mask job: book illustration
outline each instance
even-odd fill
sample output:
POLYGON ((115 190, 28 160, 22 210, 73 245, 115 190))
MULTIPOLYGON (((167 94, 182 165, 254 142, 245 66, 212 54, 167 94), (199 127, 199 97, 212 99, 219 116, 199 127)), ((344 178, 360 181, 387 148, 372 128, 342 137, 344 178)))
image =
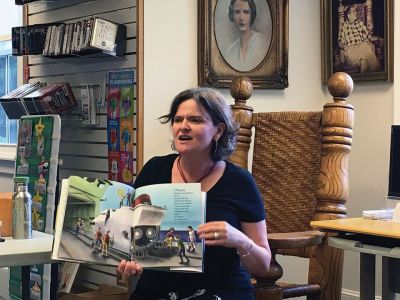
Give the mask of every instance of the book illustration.
POLYGON ((70 292, 75 278, 79 268, 79 263, 66 262, 62 262, 59 267, 58 278, 58 287, 57 292, 70 292))
POLYGON ((119 88, 109 88, 107 94, 107 100, 108 104, 107 107, 107 114, 110 119, 114 119, 119 118, 120 98, 121 97, 119 88))
POLYGON ((109 171, 108 178, 114 181, 120 181, 118 163, 120 160, 119 152, 114 151, 110 151, 109 155, 108 156, 108 169, 109 171))
POLYGON ((132 154, 128 152, 125 152, 121 151, 120 154, 120 164, 119 168, 121 173, 121 181, 124 183, 128 184, 132 184, 133 180, 133 161, 132 154))
POLYGON ((126 126, 128 127, 122 127, 121 129, 120 144, 122 149, 121 150, 121 151, 130 152, 132 153, 133 151, 133 142, 132 144, 133 136, 130 126, 126 126))
POLYGON ((106 265, 117 265, 121 259, 134 259, 146 268, 154 268, 171 269, 181 267, 189 267, 193 270, 202 271, 203 243, 197 239, 195 231, 200 223, 204 223, 204 201, 202 197, 199 184, 161 184, 138 188, 135 192, 130 186, 114 181, 94 179, 90 180, 76 176, 72 176, 67 180, 63 180, 62 192, 59 208, 57 215, 55 245, 53 252, 53 259, 65 260, 106 265))
POLYGON ((132 118, 134 113, 134 97, 133 84, 132 82, 132 86, 121 87, 121 92, 120 90, 121 96, 121 107, 120 112, 121 118, 132 118))
POLYGON ((119 130, 120 130, 118 121, 113 119, 109 120, 108 121, 107 131, 108 141, 108 147, 109 151, 119 151, 120 149, 120 145, 119 130))
POLYGON ((30 274, 30 299, 40 300, 41 299, 42 289, 42 277, 40 276, 40 272, 39 267, 42 267, 40 266, 35 265, 31 267, 30 274))
POLYGON ((120 207, 130 203, 133 192, 133 188, 127 185, 114 181, 84 178, 77 176, 72 176, 67 180, 63 180, 62 189, 56 224, 56 239, 59 244, 55 249, 53 253, 56 259, 89 262, 107 265, 116 265, 123 258, 127 259, 129 254, 129 247, 122 252, 112 250, 107 247, 113 239, 110 232, 107 233, 105 229, 101 231, 101 235, 97 233, 98 229, 93 220, 100 215, 106 215, 120 207), (103 252, 98 250, 105 248, 105 253, 108 252, 113 255, 103 255, 103 252))

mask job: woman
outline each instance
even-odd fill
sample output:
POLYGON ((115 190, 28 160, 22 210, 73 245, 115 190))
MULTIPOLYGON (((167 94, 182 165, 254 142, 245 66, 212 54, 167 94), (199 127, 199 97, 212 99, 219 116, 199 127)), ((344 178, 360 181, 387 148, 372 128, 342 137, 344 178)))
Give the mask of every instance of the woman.
POLYGON ((225 56, 228 62, 231 66, 239 71, 250 71, 259 65, 267 54, 268 48, 268 44, 267 37, 251 28, 255 20, 257 13, 256 6, 254 0, 231 0, 228 15, 230 21, 233 22, 237 30, 239 38, 234 41, 228 48, 225 56))
POLYGON ((173 136, 173 148, 179 153, 160 157, 155 157, 148 161, 135 181, 134 188, 150 184, 165 183, 201 182, 201 190, 207 192, 206 223, 199 225, 197 233, 200 239, 205 239, 204 273, 179 273, 144 270, 134 262, 121 261, 117 269, 120 274, 141 276, 133 294, 132 299, 182 299, 186 298, 207 299, 254 299, 248 272, 256 276, 262 276, 268 270, 271 256, 267 238, 264 209, 260 194, 252 177, 248 171, 238 167, 224 160, 234 151, 237 130, 233 122, 230 108, 221 94, 211 88, 196 88, 183 91, 174 98, 168 114, 160 118, 162 122, 171 124, 173 136))

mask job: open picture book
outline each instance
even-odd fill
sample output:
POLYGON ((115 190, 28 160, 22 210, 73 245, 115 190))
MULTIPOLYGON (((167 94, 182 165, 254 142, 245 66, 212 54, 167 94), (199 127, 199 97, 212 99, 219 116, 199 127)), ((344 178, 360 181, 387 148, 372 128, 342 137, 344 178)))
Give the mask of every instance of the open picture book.
POLYGON ((144 268, 156 268, 166 270, 197 272, 203 272, 203 254, 204 246, 203 241, 199 239, 196 232, 199 224, 204 223, 205 215, 205 193, 201 192, 200 183, 184 183, 158 184, 141 187, 135 190, 131 186, 114 181, 99 179, 90 179, 77 176, 72 176, 67 179, 62 180, 62 185, 60 199, 57 211, 55 235, 52 259, 76 262, 115 266, 123 259, 131 259, 137 261, 144 268))

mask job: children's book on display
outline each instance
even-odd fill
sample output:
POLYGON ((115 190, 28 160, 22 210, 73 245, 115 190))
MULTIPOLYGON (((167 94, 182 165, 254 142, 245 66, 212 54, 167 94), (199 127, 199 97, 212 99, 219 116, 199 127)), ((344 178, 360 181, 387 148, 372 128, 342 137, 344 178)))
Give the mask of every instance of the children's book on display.
POLYGON ((51 259, 114 266, 118 265, 121 259, 135 260, 145 268, 150 268, 175 271, 202 272, 204 243, 197 236, 197 228, 205 220, 205 193, 202 194, 199 183, 187 184, 158 184, 141 187, 135 190, 131 186, 115 181, 100 179, 90 179, 77 176, 71 176, 63 181, 56 219, 55 240, 51 259))
MULTIPOLYGON (((61 131, 61 120, 59 115, 37 115, 33 116, 23 116, 19 119, 18 128, 17 153, 15 165, 15 176, 24 176, 29 177, 28 190, 32 196, 32 229, 46 233, 53 234, 56 191, 59 150, 61 131)), ((51 268, 50 264, 44 265, 34 265, 30 266, 30 291, 31 299, 50 299, 50 290, 51 268)), ((22 296, 20 287, 22 275, 21 267, 11 267, 9 279, 9 291, 11 299, 20 299, 22 296)))

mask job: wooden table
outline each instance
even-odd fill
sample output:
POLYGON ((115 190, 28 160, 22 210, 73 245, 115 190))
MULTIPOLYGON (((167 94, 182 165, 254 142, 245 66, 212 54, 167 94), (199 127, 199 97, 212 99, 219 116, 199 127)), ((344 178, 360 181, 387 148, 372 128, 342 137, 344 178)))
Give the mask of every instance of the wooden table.
POLYGON ((346 250, 355 251, 360 253, 360 299, 364 300, 375 299, 375 255, 382 256, 382 300, 395 300, 395 293, 400 293, 400 224, 388 221, 359 218, 346 218, 344 219, 317 221, 311 222, 311 226, 327 231, 337 233, 337 237, 328 237, 328 243, 330 246, 346 250))
POLYGON ((0 266, 3 267, 22 266, 22 299, 29 299, 30 289, 29 282, 30 284, 30 265, 51 263, 51 255, 53 243, 53 235, 48 234, 36 231, 33 230, 32 239, 24 239, 16 240, 9 237, 5 237, 5 242, 0 242, 0 266))

